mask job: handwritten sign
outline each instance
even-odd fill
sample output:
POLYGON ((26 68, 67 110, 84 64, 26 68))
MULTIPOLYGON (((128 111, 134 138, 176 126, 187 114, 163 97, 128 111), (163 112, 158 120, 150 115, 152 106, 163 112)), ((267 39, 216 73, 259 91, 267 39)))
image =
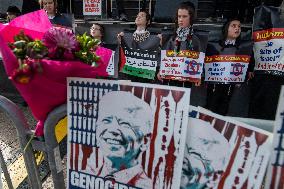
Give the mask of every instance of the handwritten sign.
POLYGON ((254 44, 254 52, 256 65, 255 68, 256 71, 272 71, 272 74, 283 75, 284 75, 284 28, 272 28, 268 29, 259 31, 255 31, 253 34, 254 44))
POLYGON ((205 81, 223 83, 227 83, 244 82, 248 66, 250 60, 250 56, 246 55, 216 55, 214 56, 206 56, 205 61, 205 81))
POLYGON ((193 79, 201 79, 201 75, 202 73, 205 54, 205 53, 201 52, 197 52, 188 50, 183 50, 177 53, 175 51, 171 50, 162 50, 161 53, 161 62, 160 73, 161 77, 165 79, 187 81, 193 79))
POLYGON ((284 177, 284 173, 283 175, 284 169, 283 160, 284 150, 283 146, 284 132, 284 87, 282 87, 282 88, 278 105, 278 109, 276 114, 276 118, 274 124, 274 132, 272 156, 270 162, 268 170, 267 178, 266 183, 266 189, 274 189, 283 188, 284 186, 284 181, 283 183, 284 177))
POLYGON ((121 72, 138 77, 140 77, 150 79, 154 79, 156 74, 156 70, 158 63, 158 51, 150 51, 146 50, 129 48, 125 45, 122 44, 123 54, 124 54, 121 58, 122 65, 121 66, 121 72))
POLYGON ((101 15, 102 13, 102 1, 100 0, 83 0, 83 15, 101 15))

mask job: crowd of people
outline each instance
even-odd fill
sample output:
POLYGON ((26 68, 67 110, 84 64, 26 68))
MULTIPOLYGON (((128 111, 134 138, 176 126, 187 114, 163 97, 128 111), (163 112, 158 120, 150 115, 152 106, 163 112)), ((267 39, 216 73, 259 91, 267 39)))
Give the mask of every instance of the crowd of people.
MULTIPOLYGON (((284 85, 284 78, 280 76, 254 73, 254 56, 253 51, 243 47, 243 41, 241 38, 241 18, 235 17, 227 20, 222 29, 222 36, 220 41, 216 44, 208 43, 205 55, 210 56, 237 55, 248 55, 250 59, 245 80, 250 82, 252 86, 248 116, 254 118, 274 120, 281 85, 284 85)), ((176 52, 183 50, 188 50, 197 52, 201 52, 200 45, 202 42, 196 34, 192 26, 195 20, 196 12, 194 4, 188 1, 180 3, 176 10, 175 23, 173 34, 167 41, 163 34, 153 34, 148 29, 151 23, 151 17, 146 9, 142 9, 137 15, 135 20, 136 30, 131 34, 131 38, 127 38, 127 42, 132 48, 148 50, 157 47, 161 50, 173 50, 176 52), (149 45, 148 41, 151 41, 151 45, 149 45)), ((123 73, 118 74, 118 79, 127 79, 135 82, 152 83, 190 88, 194 86, 206 85, 207 92, 205 108, 209 109, 216 113, 223 115, 227 114, 232 95, 235 88, 240 86, 241 83, 219 82, 207 82, 202 80, 187 80, 163 79, 160 74, 160 65, 158 62, 155 79, 147 79, 123 73)), ((72 28, 72 22, 66 17, 58 11, 58 5, 56 0, 39 0, 40 7, 46 11, 52 24, 72 28)), ((105 31, 103 25, 96 23, 90 29, 90 35, 95 38, 101 40, 101 46, 105 47, 104 35, 105 31)), ((14 6, 10 6, 7 11, 7 20, 10 21, 21 14, 20 10, 14 6)), ((121 20, 127 20, 124 10, 122 0, 117 0, 117 6, 118 14, 121 20)), ((117 34, 118 45, 122 44, 125 33, 121 32, 117 34)), ((147 1, 143 1, 145 7, 147 1)))

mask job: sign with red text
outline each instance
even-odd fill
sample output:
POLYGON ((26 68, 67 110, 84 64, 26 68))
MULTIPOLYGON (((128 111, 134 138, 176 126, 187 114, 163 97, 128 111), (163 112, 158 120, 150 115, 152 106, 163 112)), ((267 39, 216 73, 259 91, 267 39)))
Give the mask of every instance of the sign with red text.
POLYGON ((255 66, 254 70, 257 72, 281 76, 284 76, 284 20, 279 13, 282 10, 277 7, 261 6, 255 9, 254 21, 253 30, 254 50, 255 62, 255 66))
POLYGON ((213 56, 206 56, 205 61, 205 81, 211 82, 224 83, 240 83, 245 81, 246 74, 248 67, 248 65, 250 60, 250 56, 246 55, 217 55, 213 56))
POLYGON ((162 50, 161 53, 161 59, 160 74, 163 79, 176 80, 185 81, 196 80, 200 80, 203 69, 203 67, 205 54, 206 53, 187 50, 182 50, 178 52, 177 52, 173 50, 162 50))
POLYGON ((83 0, 83 15, 101 15, 102 13, 102 0, 83 0))

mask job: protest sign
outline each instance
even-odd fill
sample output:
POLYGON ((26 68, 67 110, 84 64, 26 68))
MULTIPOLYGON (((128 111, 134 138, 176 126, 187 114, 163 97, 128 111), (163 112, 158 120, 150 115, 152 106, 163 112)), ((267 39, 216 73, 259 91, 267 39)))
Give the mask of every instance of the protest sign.
POLYGON ((145 41, 139 42, 134 41, 132 36, 128 34, 130 33, 124 35, 122 39, 120 55, 120 71, 123 73, 137 77, 149 79, 154 79, 156 75, 156 71, 158 64, 160 54, 159 43, 159 38, 156 36, 150 35, 145 41), (128 39, 133 42, 132 43, 126 42, 128 39))
POLYGON ((185 89, 174 87, 126 82, 127 81, 114 81, 74 78, 68 78, 68 158, 67 162, 68 170, 68 188, 94 188, 98 189, 113 188, 145 188, 149 189, 154 188, 167 188, 172 189, 179 188, 184 150, 186 130, 188 117, 188 107, 190 96, 190 89, 185 89))
POLYGON ((156 74, 156 70, 158 62, 159 57, 158 54, 158 48, 157 51, 151 51, 138 49, 128 48, 127 46, 123 45, 122 44, 123 54, 121 60, 126 60, 121 62, 121 72, 134 76, 139 77, 150 79, 154 79, 156 74))
POLYGON ((277 7, 261 6, 255 9, 254 21, 253 28, 254 52, 255 60, 255 71, 262 73, 283 76, 284 74, 284 52, 283 54, 284 46, 284 20, 280 13, 281 9, 277 7))
POLYGON ((201 79, 201 75, 203 70, 203 65, 204 61, 205 53, 201 52, 197 52, 188 50, 181 50, 178 52, 173 51, 175 50, 162 50, 161 53, 161 61, 160 74, 163 79, 186 81, 193 79, 201 79))
POLYGON ((284 167, 283 160, 284 150, 283 146, 284 132, 284 87, 282 87, 281 93, 280 95, 276 117, 274 124, 274 134, 272 150, 272 156, 269 165, 268 172, 266 180, 266 189, 274 189, 283 188, 284 186, 284 167))
POLYGON ((83 15, 101 15, 102 13, 102 0, 83 0, 83 15))
POLYGON ((246 55, 217 55, 213 56, 206 56, 205 61, 205 81, 214 82, 227 83, 244 82, 245 80, 247 70, 250 59, 250 56, 246 55))
POLYGON ((262 183, 268 162, 269 158, 269 152, 271 148, 271 133, 262 130, 227 118, 213 113, 200 107, 197 111, 193 109, 190 114, 195 116, 189 118, 185 151, 181 184, 181 189, 190 188, 216 188, 220 189, 231 188, 250 188, 257 189, 261 188, 262 183))

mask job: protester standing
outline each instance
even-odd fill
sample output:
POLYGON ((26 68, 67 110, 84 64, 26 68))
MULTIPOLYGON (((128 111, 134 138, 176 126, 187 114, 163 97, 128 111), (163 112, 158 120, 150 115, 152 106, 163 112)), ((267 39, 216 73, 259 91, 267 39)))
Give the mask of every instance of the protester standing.
MULTIPOLYGON (((165 50, 173 50, 177 53, 181 51, 182 50, 188 50, 193 51, 200 52, 200 41, 199 39, 194 33, 192 25, 195 18, 195 8, 194 4, 188 1, 180 4, 177 9, 176 13, 175 24, 174 34, 173 35, 166 45, 165 50)), ((189 88, 192 86, 192 82, 196 83, 197 86, 201 83, 194 81, 182 81, 176 80, 162 79, 160 75, 160 73, 159 72, 157 76, 160 81, 167 85, 185 87, 189 88)))
POLYGON ((50 21, 53 25, 57 25, 69 28, 72 28, 72 21, 58 11, 58 7, 57 0, 40 0, 39 3, 40 3, 40 7, 46 11, 48 15, 50 21))
MULTIPOLYGON (((123 43, 127 45, 129 47, 135 49, 145 50, 149 51, 153 51, 158 49, 160 52, 160 46, 161 40, 160 35, 155 34, 151 34, 148 28, 151 22, 151 18, 150 14, 146 11, 142 10, 137 15, 136 20, 135 18, 136 30, 132 33, 127 32, 129 33, 120 32, 117 36, 119 44, 123 43)), ((125 79, 137 82, 150 83, 154 82, 154 80, 146 79, 147 78, 138 77, 131 75, 120 73, 119 76, 120 79, 125 79)))
MULTIPOLYGON (((209 43, 207 47, 206 53, 206 57, 211 57, 215 56, 219 57, 229 55, 227 56, 238 55, 251 55, 252 50, 251 47, 244 49, 241 39, 241 21, 237 18, 229 19, 224 25, 222 29, 222 38, 220 42, 214 45, 209 43)), ((221 81, 222 82, 216 81, 208 81, 207 88, 207 95, 206 104, 205 108, 206 108, 218 114, 225 115, 227 114, 232 95, 233 95, 234 89, 237 82, 221 81)), ((250 79, 252 69, 251 62, 248 67, 248 72, 249 70, 248 76, 250 79)), ((231 69, 227 69, 226 72, 221 74, 230 76, 231 69)), ((228 61, 220 64, 229 64, 232 62, 228 61)), ((218 74, 222 72, 216 73, 218 74)), ((250 60, 253 61, 253 59, 250 60)))

